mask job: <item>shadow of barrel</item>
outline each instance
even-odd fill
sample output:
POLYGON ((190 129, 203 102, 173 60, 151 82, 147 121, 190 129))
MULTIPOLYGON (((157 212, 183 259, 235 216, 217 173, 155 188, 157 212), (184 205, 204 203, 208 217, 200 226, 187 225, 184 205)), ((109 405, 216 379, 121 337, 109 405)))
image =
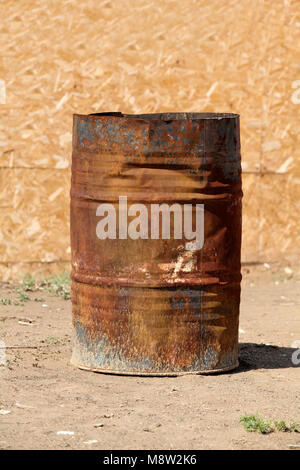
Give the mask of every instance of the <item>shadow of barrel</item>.
POLYGON ((233 372, 237 373, 255 369, 274 369, 293 368, 297 367, 300 368, 300 350, 295 348, 287 347, 282 347, 274 345, 267 345, 263 343, 239 343, 239 358, 240 366, 233 372))

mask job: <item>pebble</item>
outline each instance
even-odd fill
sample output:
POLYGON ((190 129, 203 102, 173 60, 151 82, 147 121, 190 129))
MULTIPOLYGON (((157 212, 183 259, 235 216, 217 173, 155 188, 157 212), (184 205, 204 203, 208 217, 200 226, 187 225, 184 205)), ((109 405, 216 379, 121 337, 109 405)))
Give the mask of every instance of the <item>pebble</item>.
POLYGON ((68 435, 73 436, 74 434, 74 432, 70 431, 59 431, 58 430, 57 435, 68 435))
POLYGON ((90 445, 94 444, 98 442, 97 440, 87 440, 89 441, 84 441, 84 444, 90 445))
POLYGON ((16 401, 15 406, 22 409, 33 409, 36 407, 28 405, 24 405, 18 402, 17 403, 16 401))

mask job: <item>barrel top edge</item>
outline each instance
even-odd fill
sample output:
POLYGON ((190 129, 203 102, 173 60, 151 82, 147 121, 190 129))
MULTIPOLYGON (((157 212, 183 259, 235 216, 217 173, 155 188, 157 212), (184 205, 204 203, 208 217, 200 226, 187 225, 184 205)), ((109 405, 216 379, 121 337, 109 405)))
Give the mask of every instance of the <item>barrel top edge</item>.
POLYGON ((205 112, 201 113, 193 112, 183 112, 175 113, 177 112, 167 113, 158 113, 136 114, 124 114, 120 112, 104 112, 102 113, 80 114, 77 113, 73 114, 74 118, 83 119, 90 118, 88 119, 111 118, 117 118, 134 119, 148 121, 178 121, 211 120, 234 119, 241 117, 239 114, 231 113, 225 113, 205 112))

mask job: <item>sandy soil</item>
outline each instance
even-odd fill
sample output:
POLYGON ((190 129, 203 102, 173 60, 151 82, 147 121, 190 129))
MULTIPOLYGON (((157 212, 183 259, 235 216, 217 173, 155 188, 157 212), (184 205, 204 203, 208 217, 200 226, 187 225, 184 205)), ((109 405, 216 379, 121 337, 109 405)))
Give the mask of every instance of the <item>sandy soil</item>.
MULTIPOLYGON (((103 375, 79 370, 70 365, 71 345, 71 302, 43 292, 30 293, 30 298, 43 297, 43 303, 31 300, 22 306, 0 305, 0 338, 6 345, 6 366, 0 366, 0 409, 11 411, 7 414, 0 414, 0 449, 244 449, 287 449, 292 445, 300 446, 300 434, 277 432, 267 435, 247 432, 238 421, 244 413, 258 413, 267 418, 300 422, 300 366, 294 366, 291 359, 296 339, 300 341, 300 277, 296 270, 286 273, 283 267, 250 266, 244 269, 240 323, 240 367, 235 371, 224 374, 205 376, 186 376, 175 378, 149 378, 103 375), (58 431, 71 431, 74 435, 58 435, 58 431)), ((0 298, 14 298, 14 286, 4 283, 0 288, 0 298)))

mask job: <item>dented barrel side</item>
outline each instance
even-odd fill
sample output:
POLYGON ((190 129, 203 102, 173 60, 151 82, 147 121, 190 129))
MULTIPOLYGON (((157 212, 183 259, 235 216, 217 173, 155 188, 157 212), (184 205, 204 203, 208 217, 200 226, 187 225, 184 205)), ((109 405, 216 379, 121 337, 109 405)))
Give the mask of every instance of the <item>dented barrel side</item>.
MULTIPOLYGON (((72 363, 81 368, 102 372, 144 375, 178 375, 184 373, 204 373, 230 370, 238 366, 238 332, 240 293, 241 205, 241 180, 239 116, 232 114, 193 113, 141 115, 124 115, 120 113, 105 113, 92 115, 74 115, 71 196, 72 302, 74 333, 72 363), (203 246, 199 249, 190 248, 185 238, 174 238, 175 215, 170 218, 170 238, 150 238, 151 209, 154 204, 180 207, 202 205, 204 212, 203 246), (143 205, 147 214, 148 238, 124 238, 124 229, 120 237, 119 226, 115 238, 98 239, 99 205, 112 205, 115 209, 117 225, 121 223, 120 197, 126 198, 127 212, 135 204, 143 205)), ((127 215, 127 225, 134 219, 127 215)))

